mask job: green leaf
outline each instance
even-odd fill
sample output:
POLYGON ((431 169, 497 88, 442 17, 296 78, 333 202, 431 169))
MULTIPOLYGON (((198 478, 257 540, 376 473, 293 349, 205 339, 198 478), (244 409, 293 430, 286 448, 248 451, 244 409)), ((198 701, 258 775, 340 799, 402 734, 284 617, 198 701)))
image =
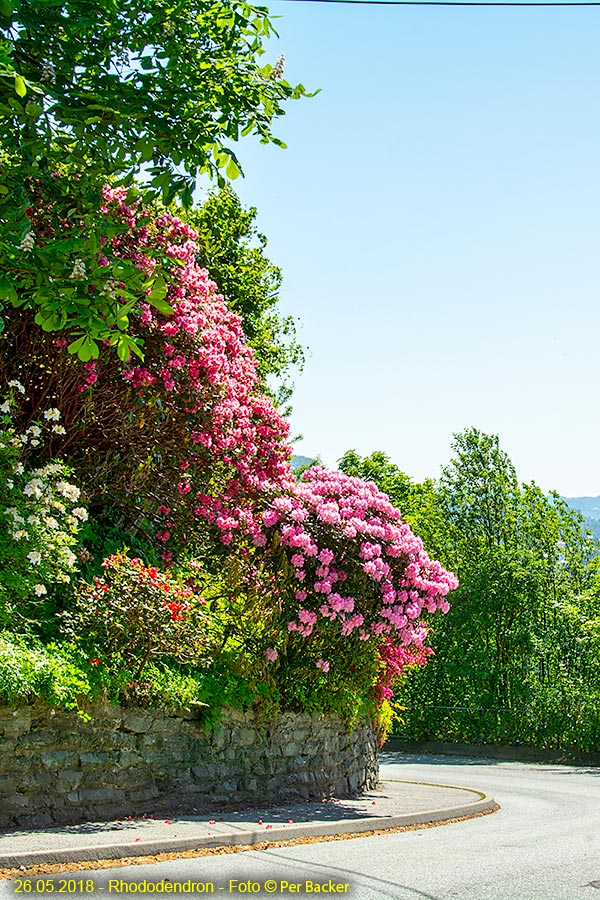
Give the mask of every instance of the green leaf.
POLYGON ((112 275, 117 279, 125 280, 130 273, 131 273, 132 267, 131 263, 121 262, 117 262, 112 267, 112 275))
POLYGON ((87 335, 84 336, 71 343, 68 347, 68 351, 72 354, 76 354, 81 361, 88 362, 92 357, 96 359, 99 357, 99 347, 95 340, 87 335))
POLYGON ((53 310, 46 310, 42 309, 35 315, 35 323, 41 326, 44 331, 48 332, 58 330, 65 325, 66 317, 66 313, 53 310))
POLYGON ((136 356, 138 356, 143 362, 144 356, 142 349, 139 345, 136 339, 132 339, 130 342, 130 348, 136 356))
POLYGON ((32 118, 38 118, 43 111, 43 108, 41 104, 33 102, 27 102, 25 109, 25 114, 32 118))
POLYGON ((147 298, 152 303, 157 300, 161 300, 165 298, 167 294, 167 287, 163 276, 159 275, 154 282, 150 293, 147 298))
POLYGON ((152 298, 152 295, 149 295, 147 299, 150 304, 156 309, 160 312, 165 315, 172 315, 174 311, 173 307, 170 304, 163 300, 155 298, 152 298))
POLYGON ((14 286, 5 275, 0 275, 0 300, 6 300, 14 305, 18 298, 17 293, 14 286))
POLYGON ((240 176, 241 172, 235 160, 231 159, 227 165, 226 169, 226 173, 227 177, 233 180, 240 176))
POLYGON ((15 91, 18 96, 23 97, 27 94, 27 89, 25 81, 23 77, 19 75, 15 75, 14 84, 15 82, 15 91))
POLYGON ((13 13, 13 3, 9 0, 0 0, 0 15, 4 18, 11 18, 13 13))
POLYGON ((80 347, 77 355, 80 360, 84 362, 88 362, 91 359, 93 354, 92 349, 92 341, 88 341, 80 347))
POLYGON ((76 340, 69 344, 67 349, 69 353, 74 354, 78 353, 83 344, 85 340, 85 336, 76 340))
POLYGON ((117 345, 117 353, 121 361, 126 362, 129 360, 131 354, 129 345, 127 340, 120 340, 117 345))

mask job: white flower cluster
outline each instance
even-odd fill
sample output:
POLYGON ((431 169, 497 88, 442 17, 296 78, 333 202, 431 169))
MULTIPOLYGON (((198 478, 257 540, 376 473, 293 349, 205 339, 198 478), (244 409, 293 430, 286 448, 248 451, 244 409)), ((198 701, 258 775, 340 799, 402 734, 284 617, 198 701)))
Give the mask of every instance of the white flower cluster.
MULTIPOLYGON (((0 556, 2 543, 5 549, 4 564, 20 570, 29 586, 29 596, 41 597, 47 594, 47 583, 70 581, 70 573, 77 567, 77 557, 71 548, 77 541, 77 533, 88 517, 87 510, 80 503, 80 489, 68 479, 68 470, 62 462, 54 461, 30 471, 18 458, 26 445, 38 446, 43 440, 43 427, 32 423, 24 434, 18 436, 11 424, 0 430, 0 496, 10 496, 10 504, 0 508, 0 556)), ((63 427, 56 424, 62 416, 57 408, 49 408, 43 414, 43 424, 48 432, 52 423, 52 432, 63 427)), ((8 385, 13 390, 24 394, 24 388, 16 381, 8 385)), ((0 405, 0 411, 9 413, 12 404, 12 400, 0 405)))
POLYGON ((62 496, 75 503, 80 497, 80 490, 74 485, 64 481, 61 481, 56 483, 56 489, 62 496))
POLYGON ((70 280, 84 280, 86 277, 86 266, 84 260, 79 259, 74 262, 73 268, 69 276, 70 280))
MULTIPOLYGON (((50 408, 44 412, 44 417, 48 422, 52 422, 57 423, 60 419, 61 415, 60 411, 56 408, 50 408)), ((54 424, 51 429, 54 434, 64 435, 66 432, 65 428, 61 425, 57 424, 54 424)))
POLYGON ((101 294, 105 296, 110 300, 116 300, 122 293, 122 289, 120 283, 115 279, 109 277, 101 290, 101 294))
POLYGON ((18 246, 18 249, 24 252, 31 252, 35 245, 35 237, 32 231, 29 231, 24 237, 21 242, 18 246))
POLYGON ((272 69, 271 74, 271 79, 282 79, 284 72, 286 59, 283 53, 278 59, 272 69))

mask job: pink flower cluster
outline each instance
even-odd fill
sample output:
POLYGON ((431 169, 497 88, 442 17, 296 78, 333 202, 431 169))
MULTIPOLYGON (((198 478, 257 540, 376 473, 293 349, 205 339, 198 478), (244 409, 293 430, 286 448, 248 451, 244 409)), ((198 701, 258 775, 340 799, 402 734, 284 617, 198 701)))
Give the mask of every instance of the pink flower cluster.
POLYGON ((245 343, 240 317, 231 312, 208 275, 196 262, 196 232, 176 217, 166 213, 148 222, 149 213, 126 204, 126 190, 106 190, 104 212, 127 222, 130 230, 114 238, 111 251, 133 260, 150 275, 156 265, 153 254, 158 246, 170 266, 167 300, 174 310, 172 315, 160 313, 149 302, 141 304, 136 325, 144 341, 144 364, 125 363, 121 376, 140 400, 153 407, 158 403, 169 421, 170 434, 177 434, 181 442, 179 460, 163 460, 163 469, 172 468, 168 477, 163 479, 165 494, 160 510, 170 509, 159 526, 158 539, 164 544, 163 559, 166 563, 173 557, 168 543, 180 540, 189 527, 190 518, 200 519, 217 528, 222 544, 230 544, 239 528, 252 529, 254 518, 251 505, 269 488, 293 483, 289 462, 291 451, 285 442, 290 427, 260 390, 254 353, 245 343))
POLYGON ((323 620, 336 624, 343 636, 353 635, 363 641, 386 638, 401 646, 422 648, 428 631, 421 618, 425 614, 448 610, 447 594, 458 585, 457 578, 429 558, 420 539, 416 537, 386 496, 375 485, 339 472, 313 466, 304 473, 303 480, 287 492, 274 497, 262 515, 262 534, 267 544, 270 532, 277 532, 281 546, 286 548, 293 571, 293 588, 298 606, 296 614, 288 623, 288 630, 308 639, 323 620))
POLYGON ((392 699, 393 695, 392 687, 394 680, 398 678, 407 666, 420 666, 425 664, 429 655, 433 652, 430 647, 424 646, 408 647, 395 645, 392 640, 387 639, 379 649, 379 656, 382 666, 381 674, 375 689, 376 698, 379 705, 384 701, 392 699))

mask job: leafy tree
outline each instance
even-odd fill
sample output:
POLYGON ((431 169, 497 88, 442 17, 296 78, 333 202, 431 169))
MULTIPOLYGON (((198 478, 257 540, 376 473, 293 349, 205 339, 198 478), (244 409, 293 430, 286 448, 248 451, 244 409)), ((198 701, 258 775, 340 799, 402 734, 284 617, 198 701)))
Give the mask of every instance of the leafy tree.
MULTIPOLYGON (((404 681, 396 696, 405 708, 406 732, 415 736, 469 740, 529 742, 545 746, 575 746, 591 750, 600 741, 596 709, 600 687, 600 647, 598 565, 591 536, 585 531, 583 518, 555 493, 545 494, 536 484, 519 484, 512 462, 500 446, 498 437, 471 428, 455 436, 452 461, 444 468, 439 480, 410 485, 408 495, 394 494, 414 532, 422 538, 428 550, 459 576, 459 588, 452 593, 449 614, 436 620, 431 632, 432 656, 427 666, 404 681)), ((341 464, 352 474, 359 471, 382 486, 395 467, 364 465, 369 460, 390 461, 381 452, 363 460, 351 450, 341 464)), ((386 490, 393 493, 393 485, 388 479, 386 490)))
POLYGON ((284 403, 291 393, 290 370, 296 367, 301 369, 304 359, 303 350, 295 338, 296 326, 292 316, 280 317, 276 311, 282 279, 281 271, 264 255, 268 239, 256 230, 256 211, 254 207, 244 209, 239 198, 228 184, 217 191, 213 191, 201 207, 189 211, 186 218, 198 232, 198 262, 207 269, 231 308, 242 317, 244 332, 257 357, 259 374, 265 384, 270 376, 279 384, 278 398, 284 403))
POLYGON ((460 582, 447 617, 438 622, 431 641, 435 654, 426 672, 418 673, 406 688, 405 701, 434 706, 425 728, 427 733, 467 739, 532 739, 523 711, 555 695, 556 687, 574 675, 572 631, 561 610, 570 610, 577 595, 588 583, 592 546, 583 528, 583 519, 554 493, 546 495, 534 484, 520 486, 510 458, 500 448, 498 437, 469 429, 455 437, 453 460, 444 469, 436 487, 441 533, 434 549, 445 565, 451 565, 460 582), (480 709, 478 714, 460 708, 468 707, 480 709), (452 717, 444 726, 444 716, 452 717))
POLYGON ((145 194, 189 205, 198 175, 236 178, 241 169, 231 144, 246 134, 257 134, 262 142, 282 144, 272 133, 272 122, 283 113, 283 102, 306 94, 302 84, 294 88, 283 79, 281 63, 259 65, 264 42, 274 31, 266 10, 233 0, 41 0, 2 0, 0 7, 0 235, 0 302, 36 310, 36 323, 49 331, 67 328, 75 333, 70 348, 85 361, 99 354, 99 341, 107 340, 118 347, 123 359, 140 344, 128 336, 128 314, 144 292, 159 309, 165 298, 165 286, 106 251, 119 227, 99 212, 102 187, 107 180, 132 186, 136 175, 146 178, 145 194), (128 287, 117 299, 113 282, 128 287))

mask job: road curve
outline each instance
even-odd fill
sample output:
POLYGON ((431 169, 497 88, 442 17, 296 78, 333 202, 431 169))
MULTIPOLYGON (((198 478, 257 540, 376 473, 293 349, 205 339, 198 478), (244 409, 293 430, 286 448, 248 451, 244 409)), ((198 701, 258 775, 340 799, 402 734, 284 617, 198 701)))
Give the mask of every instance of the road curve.
MULTIPOLYGON (((452 785, 483 791, 496 797, 501 811, 464 821, 406 832, 298 845, 229 855, 189 859, 72 874, 94 880, 95 892, 121 898, 140 891, 127 887, 132 882, 151 885, 144 893, 155 893, 162 879, 205 885, 204 892, 237 897, 251 893, 263 896, 312 896, 316 893, 344 893, 353 900, 584 900, 600 900, 600 769, 439 756, 424 756, 389 753, 382 756, 382 778, 452 785)), ((16 896, 6 882, 0 886, 0 897, 16 896)))

